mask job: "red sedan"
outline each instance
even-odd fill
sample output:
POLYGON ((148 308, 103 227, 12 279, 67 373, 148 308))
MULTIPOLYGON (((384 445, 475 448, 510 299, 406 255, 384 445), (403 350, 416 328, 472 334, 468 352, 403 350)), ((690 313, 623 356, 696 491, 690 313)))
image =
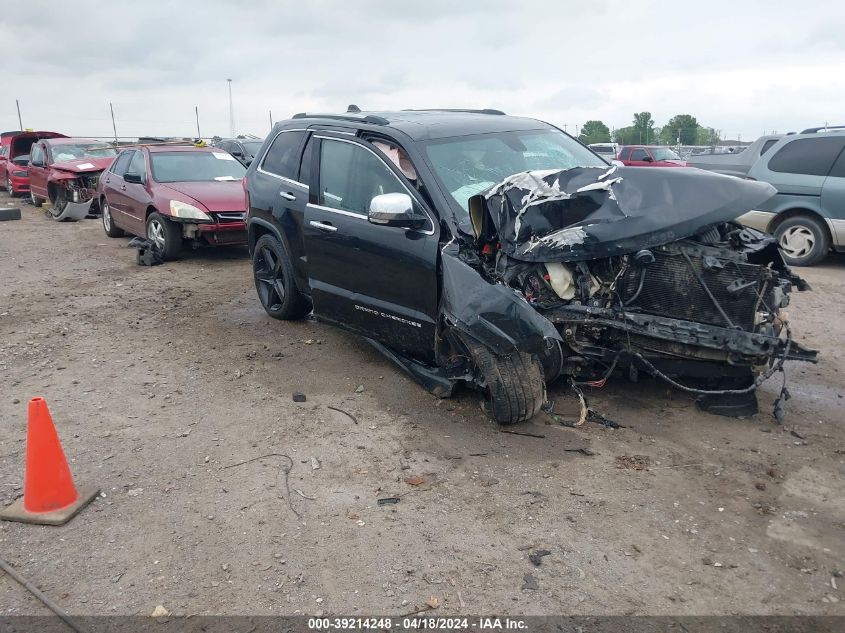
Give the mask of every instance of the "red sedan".
POLYGON ((124 149, 100 179, 98 192, 104 230, 109 237, 119 237, 125 233, 146 237, 155 244, 167 260, 177 259, 185 241, 211 245, 244 245, 247 240, 245 221, 246 206, 242 184, 245 168, 228 153, 219 149, 193 146, 149 145, 124 149))
POLYGON ((675 167, 686 167, 687 163, 673 150, 669 147, 655 146, 636 145, 622 147, 619 153, 618 158, 625 166, 675 167))

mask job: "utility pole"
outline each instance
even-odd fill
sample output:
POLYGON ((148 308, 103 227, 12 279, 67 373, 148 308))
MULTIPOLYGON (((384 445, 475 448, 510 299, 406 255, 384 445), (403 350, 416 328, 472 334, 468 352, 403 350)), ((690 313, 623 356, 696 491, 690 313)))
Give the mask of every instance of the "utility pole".
POLYGON ((110 109, 113 126, 114 138, 116 144, 118 141, 116 130, 116 127, 114 115, 113 106, 111 102, 109 102, 110 109))
POLYGON ((227 78, 229 93, 229 104, 230 126, 230 137, 235 139, 235 122, 233 110, 232 85, 232 78, 227 78))
POLYGON ((20 110, 19 101, 20 100, 16 99, 17 115, 18 113, 19 123, 19 127, 21 131, 23 131, 23 127, 22 122, 20 110))
POLYGON ((198 113, 198 106, 195 106, 196 123, 197 127, 197 134, 198 140, 201 139, 201 135, 200 128, 198 113))

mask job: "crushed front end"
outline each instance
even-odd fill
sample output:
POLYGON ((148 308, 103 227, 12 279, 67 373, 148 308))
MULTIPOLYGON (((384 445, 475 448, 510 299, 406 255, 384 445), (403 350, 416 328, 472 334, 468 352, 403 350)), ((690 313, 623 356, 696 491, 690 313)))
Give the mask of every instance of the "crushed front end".
POLYGON ((55 220, 77 220, 99 213, 99 206, 97 202, 97 190, 100 178, 104 170, 110 166, 113 157, 106 158, 83 159, 52 164, 47 185, 49 199, 51 204, 50 213, 55 220))
MULTIPOLYGON (((699 404, 708 411, 729 415, 747 415, 757 411, 754 391, 766 379, 782 369, 786 360, 816 361, 816 353, 792 339, 786 309, 792 289, 807 290, 807 285, 786 267, 773 237, 734 224, 731 219, 773 194, 768 185, 692 170, 672 170, 625 168, 581 168, 562 171, 519 173, 469 202, 475 240, 462 248, 465 258, 490 282, 511 287, 555 328, 560 338, 545 336, 545 349, 540 355, 547 381, 562 376, 591 385, 602 386, 618 369, 635 381, 642 371, 699 396, 699 404)), ((784 388, 776 413, 780 418, 787 393, 784 388)))

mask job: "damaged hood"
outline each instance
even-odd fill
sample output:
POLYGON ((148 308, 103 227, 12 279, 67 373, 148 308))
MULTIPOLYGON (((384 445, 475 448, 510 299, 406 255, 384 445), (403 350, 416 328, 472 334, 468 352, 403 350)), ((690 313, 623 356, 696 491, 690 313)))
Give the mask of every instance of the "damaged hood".
POLYGON ((245 201, 242 180, 179 182, 172 182, 161 185, 190 198, 205 207, 210 212, 245 211, 245 201))
MULTIPOLYGON (((773 196, 777 190, 767 183, 745 180, 695 169, 616 167, 590 167, 516 173, 470 201, 470 209, 486 209, 503 252, 514 259, 533 262, 580 261, 624 254, 661 245, 693 235, 705 226, 734 219, 773 196)), ((473 220, 477 236, 484 237, 483 222, 473 220)))
POLYGON ((50 166, 53 169, 75 173, 88 173, 92 172, 103 171, 111 165, 115 158, 113 155, 108 157, 88 158, 77 159, 68 161, 62 161, 54 163, 50 166))

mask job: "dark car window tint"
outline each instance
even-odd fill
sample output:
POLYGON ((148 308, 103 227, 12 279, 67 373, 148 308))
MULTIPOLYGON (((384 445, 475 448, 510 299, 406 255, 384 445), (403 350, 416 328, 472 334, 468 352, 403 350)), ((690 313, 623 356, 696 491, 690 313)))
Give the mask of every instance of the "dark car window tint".
POLYGON ((146 175, 146 171, 143 154, 141 151, 135 151, 131 159, 127 172, 141 176, 143 180, 146 175))
POLYGON ((320 181, 318 203, 323 206, 350 212, 364 216, 368 213, 370 202, 375 196, 387 193, 407 193, 401 182, 379 158, 369 150, 355 144, 324 139, 321 144, 320 161, 320 181))
POLYGON ((840 154, 829 174, 829 177, 845 178, 845 149, 840 154))
POLYGON ((279 134, 269 149, 261 167, 265 171, 291 179, 296 179, 299 166, 299 149, 306 132, 298 131, 292 131, 279 134))
POLYGON ((118 156, 111 168, 111 172, 117 176, 123 176, 134 152, 135 151, 125 151, 118 156))
POLYGON ((635 149, 631 151, 631 156, 630 160, 641 161, 645 160, 648 156, 647 152, 643 149, 635 149))
POLYGON ((311 136, 308 141, 303 152, 300 164, 298 181, 310 187, 311 179, 311 170, 312 164, 313 148, 316 142, 315 138, 311 136))
POLYGON ((818 138, 798 139, 790 142, 780 149, 769 161, 768 168, 775 172, 822 176, 826 176, 831 169, 834 161, 845 146, 845 136, 836 136, 818 138))
POLYGON ((766 141, 765 141, 762 147, 760 154, 761 156, 765 154, 774 144, 778 142, 779 139, 771 139, 766 141))

